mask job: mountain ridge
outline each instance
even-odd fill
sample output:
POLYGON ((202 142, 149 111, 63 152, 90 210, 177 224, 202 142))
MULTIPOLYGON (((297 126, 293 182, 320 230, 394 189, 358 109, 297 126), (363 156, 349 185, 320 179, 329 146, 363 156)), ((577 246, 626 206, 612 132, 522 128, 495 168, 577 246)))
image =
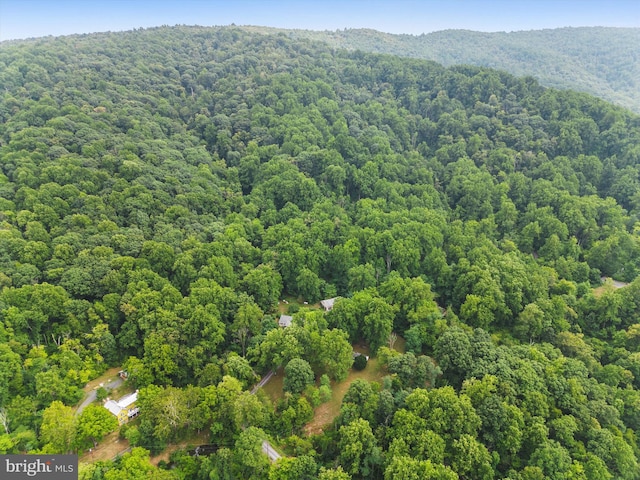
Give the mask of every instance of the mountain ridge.
POLYGON ((351 29, 331 31, 292 30, 250 26, 238 27, 257 32, 281 32, 293 38, 306 38, 323 41, 334 47, 378 53, 388 53, 405 57, 433 60, 446 66, 465 64, 501 69, 518 76, 531 75, 546 86, 587 92, 640 114, 640 60, 637 50, 633 45, 640 45, 640 28, 599 27, 567 27, 551 29, 504 32, 483 32, 468 30, 449 29, 420 35, 383 33, 372 29, 351 29), (588 45, 593 55, 589 54, 583 45, 588 45))
MULTIPOLYGON (((268 34, 283 34, 293 39, 306 39, 324 42, 335 48, 397 55, 403 57, 431 60, 446 66, 466 64, 503 70, 517 76, 532 76, 545 86, 563 89, 570 89, 588 93, 640 114, 640 54, 634 45, 640 45, 640 28, 620 27, 565 27, 550 29, 486 32, 463 29, 447 29, 418 35, 387 33, 368 28, 333 30, 288 29, 253 25, 233 25, 227 26, 191 26, 195 28, 236 28, 250 32, 268 34)), ((50 36, 0 42, 0 46, 17 45, 54 37, 50 36)), ((191 27, 183 24, 175 27, 191 27)), ((88 34, 77 34, 81 37, 88 34)))

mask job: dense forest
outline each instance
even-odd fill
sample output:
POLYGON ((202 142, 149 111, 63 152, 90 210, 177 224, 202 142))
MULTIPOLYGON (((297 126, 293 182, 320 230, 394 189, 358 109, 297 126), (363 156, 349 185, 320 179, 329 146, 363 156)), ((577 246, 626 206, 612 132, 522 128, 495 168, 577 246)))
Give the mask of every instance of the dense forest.
POLYGON ((98 402, 76 414, 85 384, 111 367, 125 368, 130 388, 138 390, 140 417, 119 430, 133 450, 116 459, 81 463, 82 479, 498 479, 640 479, 640 250, 640 116, 586 94, 545 88, 534 79, 474 66, 445 67, 429 61, 335 49, 323 43, 231 28, 164 27, 155 29, 38 39, 0 44, 0 386, 0 453, 85 453, 118 425, 98 402), (304 428, 355 368, 372 369, 375 358, 381 381, 351 381, 336 417, 317 433, 304 428), (216 448, 210 456, 174 451, 169 464, 151 465, 149 456, 199 435, 216 448), (270 369, 285 377, 278 401, 251 386, 270 369), (266 439, 284 456, 272 464, 261 451, 266 439), (354 344, 367 345, 372 365, 351 354, 354 344), (277 327, 288 297, 292 326, 277 327), (336 297, 334 309, 325 313, 316 302, 336 297))
POLYGON ((350 29, 330 31, 289 30, 260 27, 246 27, 251 31, 266 33, 284 32, 292 38, 306 38, 325 42, 337 48, 389 54, 435 61, 447 66, 465 64, 501 69, 518 76, 532 76, 546 86, 586 92, 640 113, 640 28, 616 28, 588 27, 492 33, 463 30, 448 30, 419 35, 394 35, 367 29, 350 29))

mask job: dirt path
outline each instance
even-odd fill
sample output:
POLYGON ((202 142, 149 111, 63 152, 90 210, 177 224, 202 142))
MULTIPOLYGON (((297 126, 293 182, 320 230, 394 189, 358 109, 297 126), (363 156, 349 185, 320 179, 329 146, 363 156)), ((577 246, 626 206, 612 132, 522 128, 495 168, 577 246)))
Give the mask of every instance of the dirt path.
POLYGON ((87 393, 98 388, 103 384, 116 378, 119 378, 119 373, 122 368, 120 367, 114 367, 109 369, 101 375, 87 383, 83 388, 83 392, 87 393))
POLYGON ((119 432, 116 431, 109 434, 99 443, 98 447, 94 448, 89 451, 80 452, 80 462, 85 463, 91 463, 102 460, 104 461, 111 460, 119 454, 122 454, 128 451, 130 447, 128 440, 119 438, 119 432))
MULTIPOLYGON (((365 369, 360 371, 350 369, 347 377, 344 381, 337 383, 332 381, 332 397, 330 401, 322 404, 315 409, 313 418, 305 427, 305 432, 309 435, 322 433, 327 426, 331 424, 340 411, 342 400, 348 389, 351 383, 357 379, 361 379, 371 382, 381 382, 386 373, 379 368, 378 359, 374 357, 369 360, 365 369)), ((365 346, 357 344, 353 346, 354 351, 366 355, 370 355, 369 349, 365 346)), ((398 351, 404 353, 404 340, 399 337, 394 348, 398 351)))
POLYGON ((154 465, 157 466, 160 461, 164 460, 165 462, 169 462, 171 453, 178 450, 191 446, 195 446, 209 443, 209 435, 205 432, 201 432, 195 436, 183 441, 176 444, 170 444, 159 454, 150 458, 150 462, 154 465))

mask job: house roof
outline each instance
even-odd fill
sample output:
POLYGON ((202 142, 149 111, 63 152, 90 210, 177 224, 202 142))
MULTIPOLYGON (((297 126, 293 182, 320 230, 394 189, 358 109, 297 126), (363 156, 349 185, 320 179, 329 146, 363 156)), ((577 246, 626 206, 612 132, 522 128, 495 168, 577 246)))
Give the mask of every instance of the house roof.
POLYGON ((121 398, 117 403, 121 408, 125 408, 132 404, 136 402, 138 394, 138 391, 121 398))
POLYGON ((284 327, 288 327, 291 325, 292 321, 292 316, 286 315, 281 315, 281 316, 278 323, 279 323, 279 326, 284 327))
POLYGON ((336 299, 335 297, 333 298, 323 300, 320 302, 324 309, 327 310, 327 311, 332 309, 334 305, 336 299))
POLYGON ((115 400, 108 400, 104 405, 105 408, 111 413, 117 417, 122 409, 115 400))
POLYGON ((138 394, 137 391, 124 397, 117 401, 113 400, 108 400, 103 406, 110 411, 113 415, 118 416, 121 411, 136 402, 138 394))

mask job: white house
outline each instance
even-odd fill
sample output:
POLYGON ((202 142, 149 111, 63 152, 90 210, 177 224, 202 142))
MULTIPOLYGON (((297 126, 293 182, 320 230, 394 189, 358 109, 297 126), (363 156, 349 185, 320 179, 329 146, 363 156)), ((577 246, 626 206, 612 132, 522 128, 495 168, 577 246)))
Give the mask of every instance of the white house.
POLYGON ((138 393, 137 389, 135 392, 124 397, 117 401, 113 400, 108 400, 104 405, 104 407, 117 417, 119 424, 122 425, 138 415, 140 409, 135 404, 137 400, 138 393))

